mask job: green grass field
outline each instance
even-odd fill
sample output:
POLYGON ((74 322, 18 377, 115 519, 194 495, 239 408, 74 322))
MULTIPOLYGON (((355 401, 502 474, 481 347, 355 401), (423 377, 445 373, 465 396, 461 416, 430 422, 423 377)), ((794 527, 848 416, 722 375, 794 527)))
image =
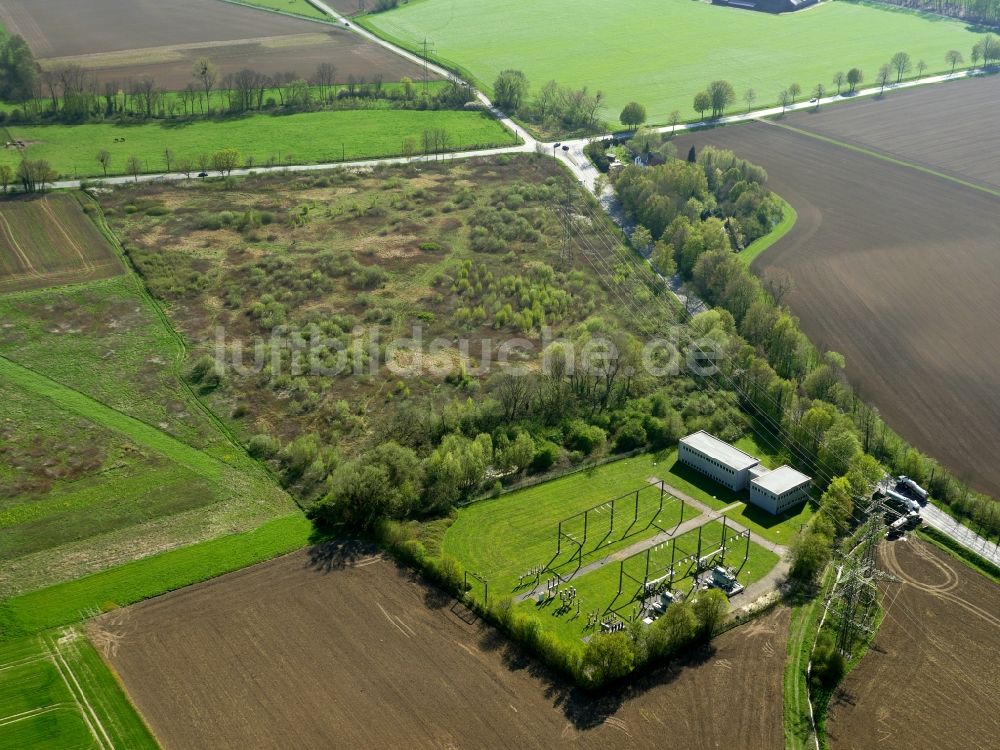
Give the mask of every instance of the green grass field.
MULTIPOLYGON (((419 143, 425 130, 443 128, 449 135, 448 151, 514 145, 516 137, 491 118, 476 112, 396 110, 377 109, 315 112, 280 116, 261 114, 229 119, 123 125, 107 124, 7 126, 7 138, 27 142, 27 157, 47 160, 63 178, 100 177, 104 173, 95 156, 103 149, 112 154, 108 175, 125 174, 127 160, 134 155, 142 161, 144 172, 165 172, 164 151, 171 148, 177 159, 189 158, 197 168, 199 157, 226 148, 237 148, 245 164, 250 156, 257 167, 269 164, 310 164, 402 155, 404 139, 412 137, 419 143)), ((0 151, 0 162, 15 165, 21 157, 18 152, 8 149, 0 151)))
POLYGON ((748 88, 755 89, 757 108, 776 103, 780 90, 797 81, 806 95, 820 82, 830 89, 833 74, 860 66, 869 82, 896 51, 907 51, 915 63, 922 58, 928 65, 927 74, 949 70, 944 55, 953 47, 967 56, 977 37, 961 22, 845 2, 827 2, 799 13, 775 15, 714 6, 688 0, 634 0, 622 8, 599 0, 578 0, 570 7, 560 0, 514 0, 504 3, 485 3, 474 0, 425 0, 365 18, 365 24, 384 37, 413 48, 426 37, 433 43, 442 63, 463 69, 488 90, 500 69, 522 69, 536 89, 552 78, 561 84, 603 91, 606 96, 605 118, 615 122, 623 105, 633 99, 646 104, 651 122, 664 123, 675 108, 685 120, 695 118, 692 97, 713 79, 729 79, 738 94, 731 111, 746 107, 741 97, 748 88))
POLYGON ((332 21, 331 17, 318 9, 305 0, 231 0, 240 4, 256 6, 267 9, 281 11, 287 13, 303 16, 314 19, 332 21))
POLYGON ((299 512, 270 521, 251 531, 230 535, 149 557, 81 578, 10 598, 0 604, 0 640, 38 633, 44 630, 78 622, 84 618, 240 569, 307 546, 313 532, 312 524, 299 512))
POLYGON ((65 630, 13 641, 0 645, 0 709, 0 748, 50 748, 54 750, 117 747, 140 749, 157 747, 156 742, 93 647, 75 630, 65 630))
MULTIPOLYGON (((812 511, 807 507, 775 518, 747 506, 740 495, 677 463, 675 450, 657 454, 644 454, 587 469, 463 508, 438 542, 440 524, 427 525, 425 544, 459 560, 465 568, 488 579, 490 599, 528 592, 534 580, 519 587, 519 577, 534 566, 549 566, 543 580, 557 572, 576 585, 583 615, 577 619, 575 606, 560 612, 560 601, 539 606, 534 600, 518 603, 519 611, 536 614, 542 623, 568 643, 580 644, 589 611, 617 611, 630 616, 639 586, 628 580, 619 594, 619 560, 625 556, 625 549, 667 531, 674 531, 682 521, 680 502, 667 497, 660 512, 659 493, 646 481, 654 476, 716 510, 739 503, 726 514, 762 537, 780 543, 787 542, 812 511), (587 540, 583 548, 582 564, 586 567, 612 555, 612 560, 582 575, 575 575, 580 565, 577 546, 565 539, 557 555, 558 521, 612 499, 616 499, 614 532, 610 527, 611 509, 606 506, 589 518, 587 540), (635 522, 635 491, 643 487, 639 494, 639 520, 635 522)), ((739 568, 739 579, 745 586, 763 577, 778 561, 777 555, 751 541, 747 564, 740 566, 745 542, 725 562, 739 568)), ((698 530, 689 530, 677 538, 677 558, 698 553, 698 530)), ((702 520, 702 553, 722 537, 722 522, 702 520)), ((760 456, 769 466, 777 463, 749 437, 738 441, 739 448, 760 456)), ((582 519, 564 520, 564 529, 582 541, 582 519)), ((626 561, 627 570, 642 578, 645 558, 626 561)), ((682 516, 685 522, 697 518, 701 512, 689 505, 682 516)), ((482 583, 473 581, 473 595, 482 598, 482 583)), ((652 554, 661 556, 669 553, 669 543, 652 554)), ((686 592, 692 583, 689 578, 677 587, 686 592)))
MULTIPOLYGON (((627 621, 634 615, 642 589, 636 581, 620 574, 621 565, 615 560, 594 571, 569 581, 577 590, 577 597, 580 601, 580 616, 574 606, 560 610, 561 601, 557 598, 541 605, 534 599, 523 601, 516 605, 517 611, 535 616, 545 629, 549 630, 568 645, 582 647, 582 639, 596 631, 587 628, 587 613, 597 610, 602 616, 614 612, 627 621)), ((747 559, 744 564, 745 541, 734 544, 726 556, 725 564, 737 570, 737 578, 745 586, 765 576, 778 562, 777 555, 751 542, 747 559)), ((701 527, 702 552, 713 551, 721 539, 723 528, 720 523, 712 521, 701 527)), ((697 554, 699 533, 694 529, 677 538, 676 547, 677 559, 697 554)), ((670 563, 671 544, 664 544, 651 554, 651 564, 665 569, 670 563)), ((642 580, 645 569, 645 555, 624 560, 625 571, 642 580)), ((689 595, 693 578, 678 579, 673 589, 689 595)), ((690 566, 686 564, 678 566, 679 576, 690 566)))

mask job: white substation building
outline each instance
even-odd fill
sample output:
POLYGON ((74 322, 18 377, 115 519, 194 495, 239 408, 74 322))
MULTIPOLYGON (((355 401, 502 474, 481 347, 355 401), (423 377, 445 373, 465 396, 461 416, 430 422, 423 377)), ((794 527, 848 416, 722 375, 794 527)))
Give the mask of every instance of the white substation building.
POLYGON ((698 431, 679 440, 678 460, 737 493, 749 489, 749 502, 773 514, 779 514, 808 500, 811 478, 787 465, 771 470, 763 466, 758 459, 704 431, 698 431))

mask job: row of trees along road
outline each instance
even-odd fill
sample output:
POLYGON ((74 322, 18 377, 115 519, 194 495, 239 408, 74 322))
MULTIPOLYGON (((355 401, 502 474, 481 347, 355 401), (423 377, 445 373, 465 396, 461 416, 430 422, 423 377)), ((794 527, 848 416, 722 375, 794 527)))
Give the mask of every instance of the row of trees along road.
POLYGON ((454 82, 430 92, 421 90, 412 80, 404 77, 399 86, 386 87, 381 74, 374 75, 370 81, 352 74, 338 82, 338 71, 332 63, 320 63, 310 77, 301 77, 294 71, 269 74, 249 68, 222 75, 209 58, 201 58, 194 64, 190 81, 179 91, 168 91, 149 76, 99 82, 91 72, 77 64, 65 64, 41 69, 21 36, 14 36, 4 41, 0 49, 0 99, 21 105, 9 117, 15 121, 48 120, 76 122, 124 119, 174 118, 268 110, 302 111, 323 108, 353 108, 361 100, 381 100, 396 108, 435 109, 459 109, 475 98, 471 88, 454 82))
MULTIPOLYGON (((729 82, 721 80, 711 82, 706 89, 696 94, 693 101, 693 108, 703 120, 707 111, 712 120, 722 116, 735 100, 735 91, 729 82)), ((875 82, 883 90, 892 83, 900 83, 905 76, 915 71, 918 78, 923 76, 929 68, 928 63, 921 59, 914 62, 909 53, 901 51, 894 54, 887 63, 880 66, 875 82)), ((992 34, 986 34, 973 44, 970 60, 974 68, 982 63, 985 69, 1000 64, 1000 38, 992 34)), ((838 71, 832 78, 838 96, 843 93, 854 94, 865 78, 863 70, 855 66, 846 72, 838 71)), ((794 82, 778 94, 777 104, 784 109, 794 104, 803 91, 800 83, 794 82)), ((966 61, 961 51, 952 49, 947 52, 944 59, 950 68, 949 72, 954 73, 957 67, 966 61)), ((622 125, 631 126, 636 105, 632 102, 622 113, 622 125)), ((757 99, 757 92, 751 88, 745 91, 742 98, 746 102, 748 113, 757 99)), ((828 95, 826 85, 818 82, 810 94, 818 99, 828 95)), ((645 121, 643 108, 643 117, 635 126, 645 121)))

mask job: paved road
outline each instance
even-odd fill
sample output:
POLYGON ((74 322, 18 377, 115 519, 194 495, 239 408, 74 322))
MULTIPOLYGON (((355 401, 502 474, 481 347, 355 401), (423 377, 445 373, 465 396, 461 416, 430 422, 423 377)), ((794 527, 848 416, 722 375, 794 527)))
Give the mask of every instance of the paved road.
POLYGON ((947 514, 933 505, 929 503, 920 510, 926 524, 947 535, 959 543, 1000 567, 1000 541, 992 542, 982 537, 947 514))

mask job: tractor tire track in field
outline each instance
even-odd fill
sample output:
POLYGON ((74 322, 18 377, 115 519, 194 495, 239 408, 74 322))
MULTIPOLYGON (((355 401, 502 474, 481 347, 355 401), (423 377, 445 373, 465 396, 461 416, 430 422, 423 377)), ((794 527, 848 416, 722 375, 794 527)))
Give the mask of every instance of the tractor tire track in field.
POLYGON ((935 560, 927 556, 926 552, 922 554, 918 552, 917 556, 924 558, 935 568, 949 570, 953 579, 943 586, 923 582, 910 575, 897 559, 896 550, 896 544, 890 543, 885 547, 884 557, 888 570, 904 584, 952 603, 965 610, 971 614, 984 620, 1000 632, 1000 617, 991 614, 984 609, 955 594, 949 592, 958 585, 958 574, 944 562, 935 560))
POLYGON ((995 656, 1000 636, 1000 593, 993 582, 932 545, 910 536, 907 541, 886 542, 879 546, 879 564, 897 579, 882 584, 884 618, 871 648, 840 685, 831 702, 826 724, 828 745, 835 750, 866 750, 876 745, 922 750, 995 747, 1000 727, 1000 715, 991 709, 1000 690, 995 656), (940 576, 944 568, 952 572, 944 579, 940 576))
POLYGON ((62 222, 55 214, 48 200, 41 201, 43 211, 51 218, 52 224, 66 240, 68 245, 72 248, 79 258, 85 271, 93 271, 93 265, 88 259, 86 254, 81 247, 71 236, 66 230, 62 222))
POLYGON ((0 222, 14 252, 27 270, 29 275, 40 279, 44 276, 37 271, 24 251, 19 244, 7 218, 0 212, 0 222))

